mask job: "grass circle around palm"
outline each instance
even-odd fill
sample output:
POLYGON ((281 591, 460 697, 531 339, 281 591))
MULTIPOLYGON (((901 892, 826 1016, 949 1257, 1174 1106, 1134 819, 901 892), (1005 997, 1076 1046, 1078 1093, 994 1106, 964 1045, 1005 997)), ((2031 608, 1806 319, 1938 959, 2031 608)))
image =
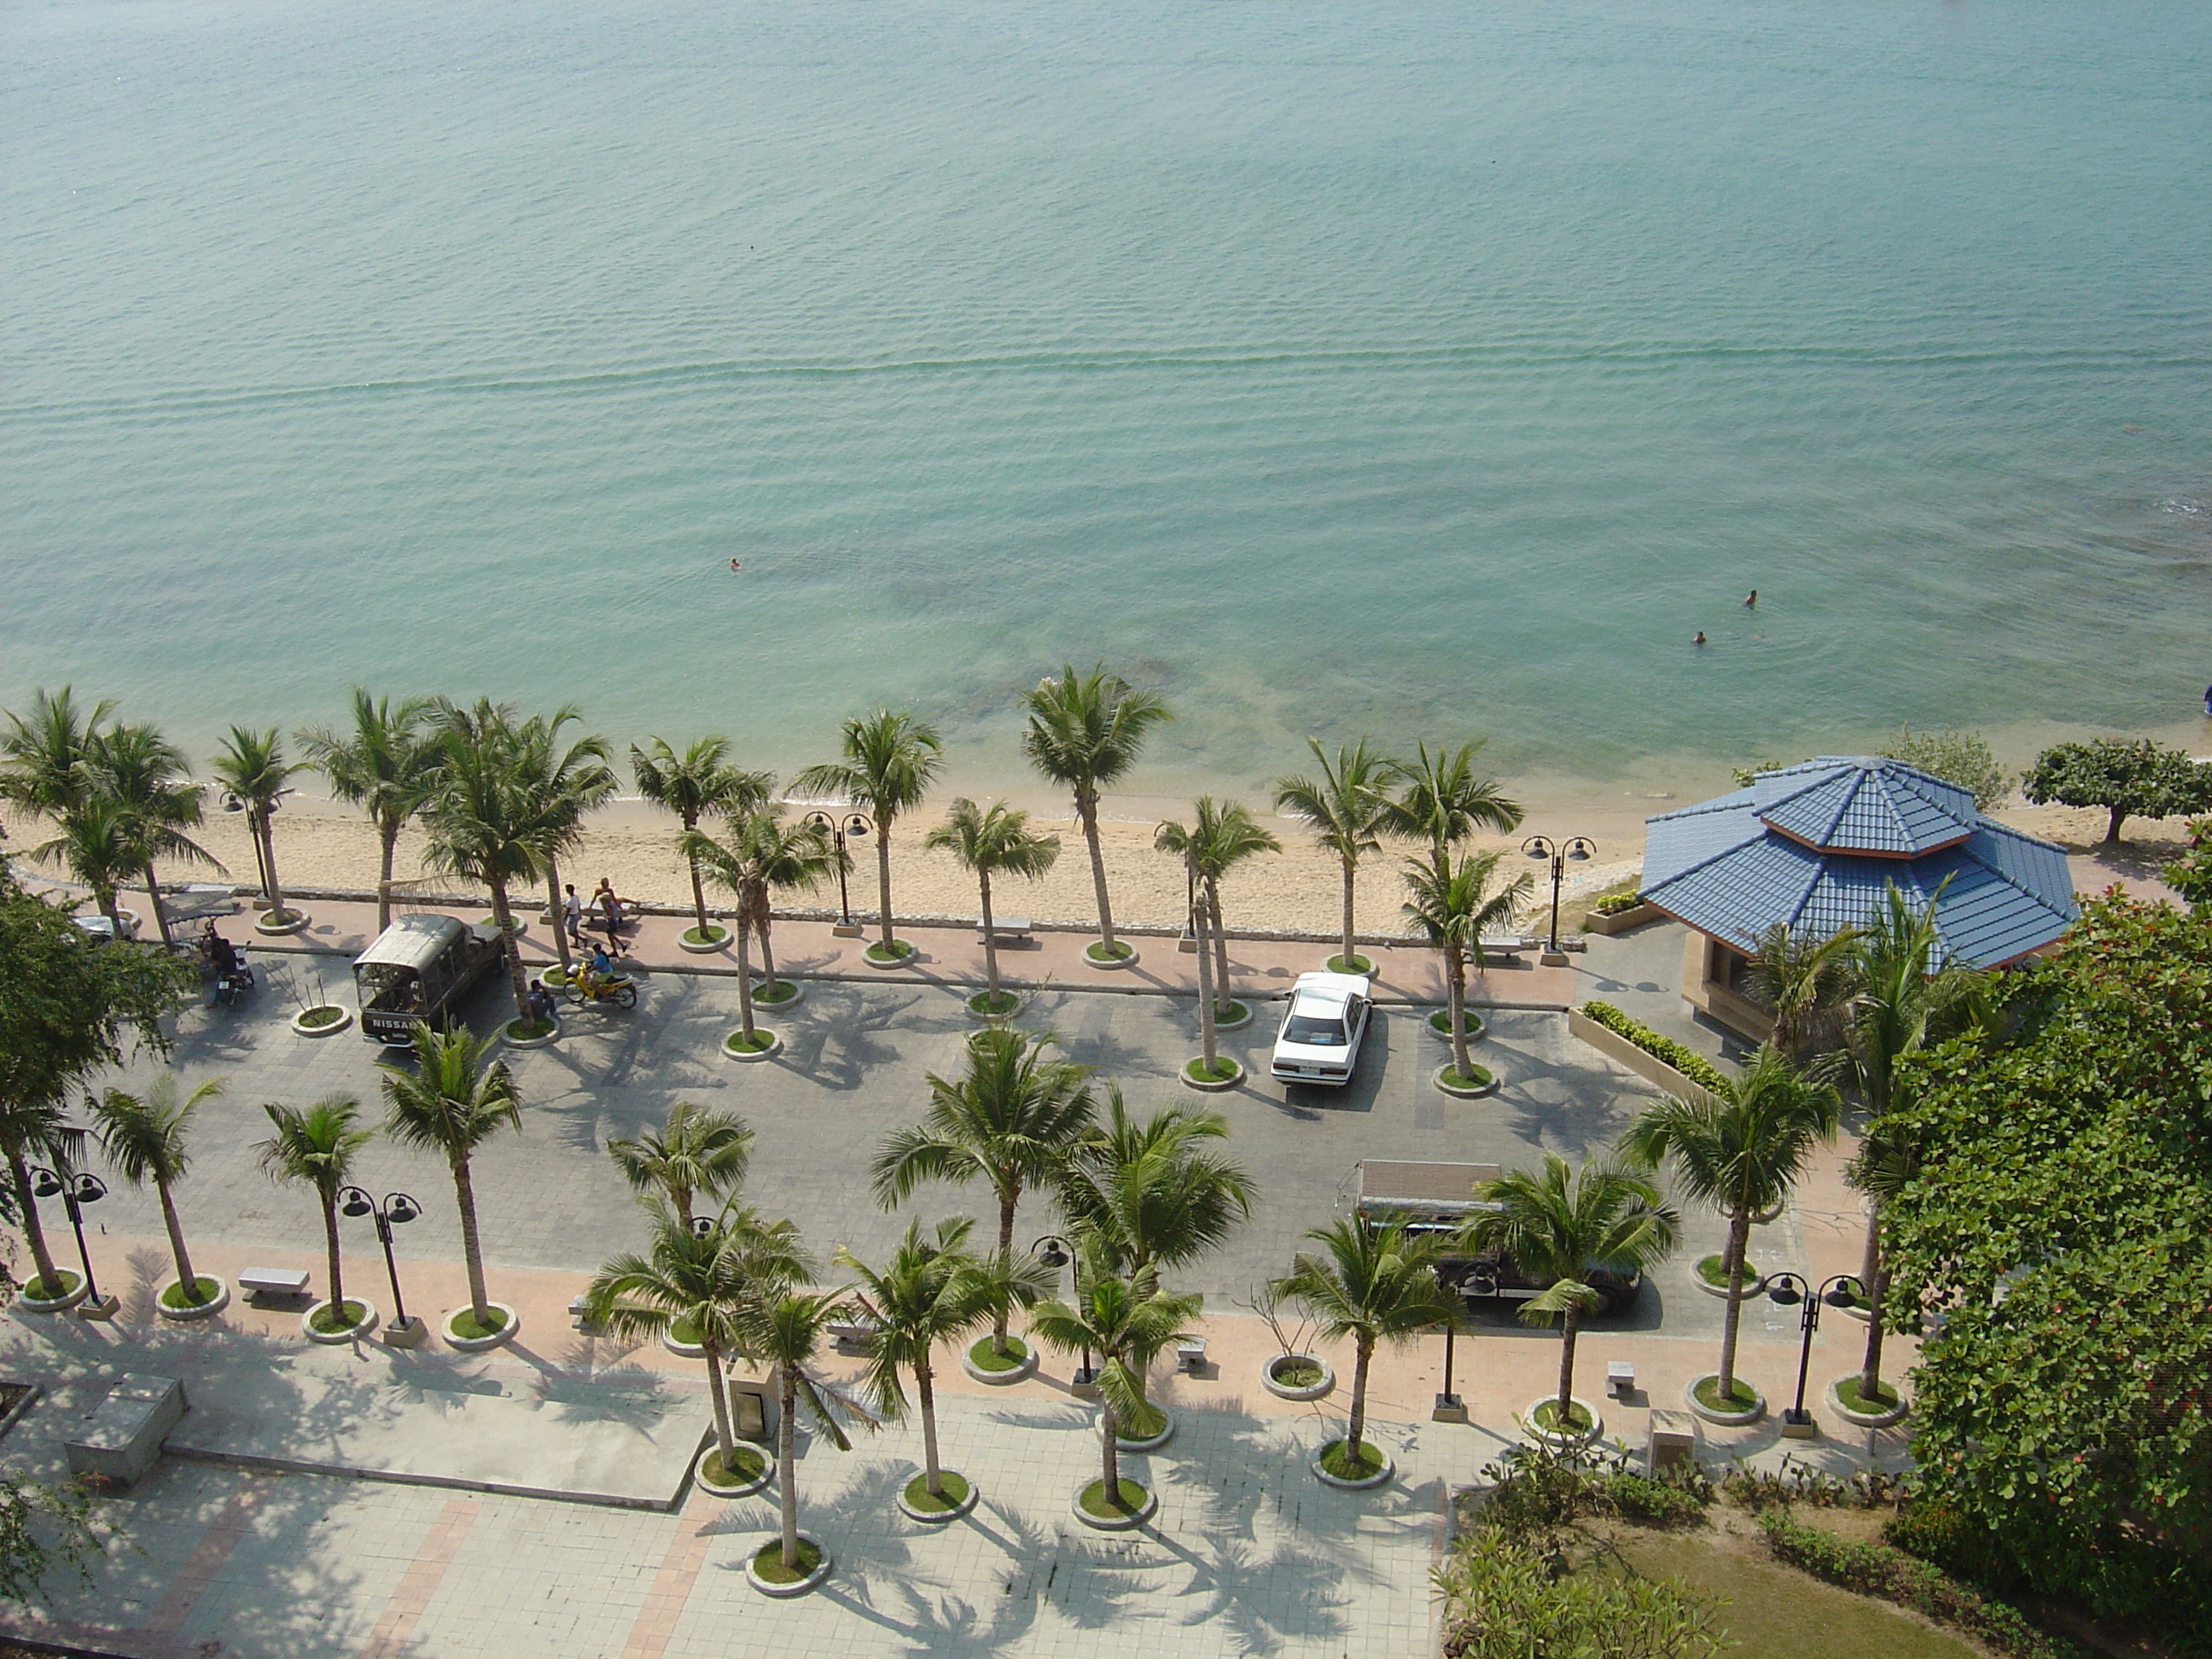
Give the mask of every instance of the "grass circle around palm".
POLYGON ((1339 954, 1329 957, 1325 964, 1325 972, 1359 975, 1370 975, 1375 971, 1372 961, 1363 955, 1355 955, 1349 958, 1339 954))
POLYGON ((774 1007, 787 1004, 798 996, 800 989, 796 983, 779 979, 763 982, 755 986, 750 993, 757 1003, 774 1007))
POLYGON ((296 1018, 296 1024, 307 1029, 319 1029, 334 1024, 344 1017, 345 1010, 334 1005, 319 1005, 304 1009, 296 1018))
POLYGON ((1571 1402, 1563 1426, 1557 1399, 1547 1399, 1536 1407, 1531 1414, 1533 1424, 1539 1431, 1549 1434, 1587 1434, 1593 1429, 1595 1420, 1581 1402, 1571 1402))
POLYGON ((1115 963, 1126 961, 1135 954, 1135 948, 1126 941, 1117 939, 1109 944, 1103 940, 1095 940, 1085 946, 1083 953, 1085 958, 1094 963, 1115 963))
POLYGON ((907 961, 916 953, 916 947, 912 942, 895 939, 887 945, 880 940, 867 945, 863 955, 871 963, 887 964, 907 961))
POLYGON ((1372 1479, 1382 1473, 1387 1466, 1387 1461, 1382 1453, 1370 1443, 1362 1440, 1354 1449, 1340 1438, 1325 1444, 1319 1455, 1320 1466, 1334 1479, 1347 1480, 1364 1480, 1372 1479))
POLYGON ((1140 1482, 1124 1477, 1118 1480, 1115 1492, 1109 1495, 1103 1479, 1092 1481, 1083 1487, 1077 1499, 1079 1508, 1103 1519, 1122 1520, 1141 1513, 1150 1498, 1148 1489, 1140 1482))
POLYGON ((1838 1381, 1833 1387, 1838 1399, 1846 1409, 1867 1415, 1880 1415, 1896 1410, 1900 1402, 1900 1396, 1895 1388, 1888 1382, 1878 1381, 1875 1401, 1869 1401, 1860 1391, 1860 1377, 1856 1375, 1838 1381))
POLYGON ((37 1302, 61 1301, 76 1293, 82 1282, 81 1275, 64 1269, 58 1269, 51 1279, 42 1275, 35 1275, 21 1287, 21 1295, 26 1299, 37 1302))
POLYGON ((1749 1412, 1759 1404, 1759 1395, 1741 1378, 1732 1379, 1729 1396, 1723 1399, 1718 1392, 1717 1376, 1699 1378, 1693 1391, 1696 1401, 1709 1410, 1724 1413, 1749 1412))
POLYGON ((1226 1083, 1234 1081, 1241 1075, 1242 1068, 1239 1063, 1224 1056, 1217 1059, 1210 1068, 1201 1055, 1194 1058, 1186 1063, 1185 1073, 1192 1080, 1201 1083, 1226 1083))
POLYGON ((1278 1385, 1294 1389, 1309 1388, 1319 1383, 1325 1373, 1319 1361, 1306 1355, 1284 1355, 1270 1362, 1267 1374, 1278 1385))
POLYGON ((464 1308, 453 1314, 446 1322, 446 1329, 449 1336, 465 1340, 477 1340, 495 1335, 507 1327, 507 1316, 500 1308, 494 1306, 486 1308, 484 1320, 477 1319, 473 1308, 464 1308))
POLYGON ((972 1013, 985 1018, 1001 1018, 1009 1017, 1018 1011, 1023 1000, 1018 994, 1001 990, 994 999, 988 990, 974 994, 966 999, 966 1006, 972 1013))
POLYGON ((1146 1402, 1139 1410, 1118 1415, 1115 1432, 1117 1440, 1131 1443, 1139 1443, 1153 1439, 1165 1430, 1168 1420, 1165 1412, 1155 1404, 1146 1402))
POLYGON ((349 1300, 342 1304, 326 1304, 313 1310, 308 1319, 313 1328, 328 1334, 354 1328, 366 1320, 368 1310, 363 1303, 349 1300))
POLYGON ((728 1487, 749 1486, 761 1480, 768 1467, 762 1452, 750 1446, 738 1445, 726 1461, 719 1449, 710 1449, 702 1458, 699 1466, 700 1478, 710 1485, 728 1487))
POLYGON ((776 1040, 773 1033, 764 1028, 756 1027, 749 1036, 743 1030, 731 1032, 724 1040, 723 1046, 727 1052, 735 1054, 749 1054, 763 1053, 773 1048, 776 1040))
POLYGON ((1469 1070, 1464 1072, 1453 1066, 1443 1066, 1437 1073, 1438 1080, 1444 1087, 1471 1090, 1488 1088, 1495 1079, 1492 1072, 1479 1065, 1473 1065, 1469 1070))
POLYGON ((711 924, 703 931, 695 924, 682 932, 681 941, 693 945, 709 946, 720 945, 730 939, 730 930, 718 924, 711 924))
POLYGON ((1030 1351, 1022 1338, 1010 1334, 1006 1338, 1006 1352, 994 1352, 992 1337, 988 1334, 975 1340, 968 1352, 969 1359, 976 1370, 989 1372, 1005 1372, 1020 1369, 1028 1360, 1030 1351))
POLYGON ((1241 1000, 1231 998, 1217 1001, 1214 1007, 1214 1018, 1217 1027, 1237 1027, 1248 1023, 1253 1016, 1253 1008, 1241 1000))
MULTIPOLYGON (((1469 1040, 1479 1038, 1486 1028, 1483 1020, 1471 1011, 1462 1010, 1462 1030, 1469 1040)), ((1428 1017, 1428 1024, 1438 1035, 1449 1037, 1452 1030, 1448 1008, 1433 1011, 1428 1017)))
MULTIPOLYGON (((1728 1275, 1723 1267, 1721 1254, 1714 1253, 1704 1256, 1697 1262, 1695 1271, 1701 1280, 1710 1288, 1725 1294, 1728 1288, 1728 1275)), ((1746 1295, 1756 1293, 1765 1286, 1765 1277, 1746 1263, 1741 1271, 1740 1289, 1746 1295)))
MULTIPOLYGON (((164 1286, 160 1297, 162 1305, 180 1311, 204 1307, 216 1298, 221 1292, 222 1282, 212 1277, 198 1276, 195 1279, 187 1296, 185 1285, 179 1281, 164 1286)), ((325 1327, 333 1330, 341 1327, 325 1327)))
POLYGON ((798 1542, 796 1569, 784 1565, 781 1539, 772 1539, 754 1553, 750 1563, 753 1574, 769 1584, 787 1585, 799 1583, 820 1566, 823 1557, 819 1546, 803 1536, 798 1542))
POLYGON ((701 1340, 699 1331, 689 1320, 680 1316, 671 1318, 666 1334, 671 1340, 689 1347, 699 1346, 701 1340))
POLYGON ((940 1497, 927 1491, 927 1473, 918 1473, 902 1489, 902 1498, 908 1508, 927 1514, 952 1514, 966 1503, 970 1491, 969 1484, 963 1475, 951 1470, 941 1470, 939 1476, 944 1494, 940 1497))
POLYGON ((557 1028, 556 1022, 548 1019, 518 1019, 508 1021, 503 1028, 503 1035, 511 1041, 522 1042, 532 1041, 551 1035, 557 1028))

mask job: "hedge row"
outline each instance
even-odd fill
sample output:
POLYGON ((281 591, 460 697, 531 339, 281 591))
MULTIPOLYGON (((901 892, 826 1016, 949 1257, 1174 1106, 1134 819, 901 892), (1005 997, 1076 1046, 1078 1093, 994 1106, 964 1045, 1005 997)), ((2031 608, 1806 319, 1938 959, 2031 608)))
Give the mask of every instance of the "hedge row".
POLYGON ((1585 1003, 1580 1011, 1589 1018, 1671 1066, 1694 1083, 1724 1098, 1729 1097, 1732 1086, 1727 1077, 1703 1056, 1643 1024, 1609 1003, 1595 1000, 1585 1003))

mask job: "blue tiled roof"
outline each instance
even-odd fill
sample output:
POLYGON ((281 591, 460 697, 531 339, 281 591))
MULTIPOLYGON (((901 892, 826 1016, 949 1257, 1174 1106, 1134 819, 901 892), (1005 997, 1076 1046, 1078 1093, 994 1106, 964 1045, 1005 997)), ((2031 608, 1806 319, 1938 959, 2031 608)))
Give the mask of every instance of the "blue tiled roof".
POLYGON ((1778 921, 1819 937, 1869 920, 1893 882, 1917 904, 1932 903, 1945 957, 1974 966, 2005 962, 2057 939, 2077 915, 2063 850, 1979 816, 1966 792, 1895 763, 1825 759, 1759 776, 1750 788, 1648 820, 1643 895, 1698 929, 1747 951, 1778 921), (1847 850, 1886 838, 1899 845, 1935 848, 1904 856, 1847 850), (1790 834, 1771 827, 1786 818, 1790 834))

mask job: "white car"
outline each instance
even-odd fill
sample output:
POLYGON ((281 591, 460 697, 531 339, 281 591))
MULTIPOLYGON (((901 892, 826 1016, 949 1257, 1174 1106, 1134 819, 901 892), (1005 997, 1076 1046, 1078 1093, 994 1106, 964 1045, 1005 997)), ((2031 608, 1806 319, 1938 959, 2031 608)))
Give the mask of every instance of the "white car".
POLYGON ((1314 971, 1300 975, 1294 985, 1273 1052, 1270 1073, 1277 1079, 1329 1087, 1343 1087, 1352 1078, 1371 1011, 1370 981, 1367 976, 1314 971))

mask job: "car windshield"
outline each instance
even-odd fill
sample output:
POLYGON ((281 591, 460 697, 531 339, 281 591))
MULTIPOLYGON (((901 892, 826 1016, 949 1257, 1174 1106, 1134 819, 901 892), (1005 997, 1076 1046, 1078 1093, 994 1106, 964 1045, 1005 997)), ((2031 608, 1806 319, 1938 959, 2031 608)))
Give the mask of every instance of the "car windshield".
POLYGON ((1281 1034, 1283 1041, 1306 1046, 1321 1047, 1342 1047, 1347 1042, 1346 1028, 1340 1014, 1334 1009, 1317 1010, 1304 1003, 1294 1005, 1281 1034))

